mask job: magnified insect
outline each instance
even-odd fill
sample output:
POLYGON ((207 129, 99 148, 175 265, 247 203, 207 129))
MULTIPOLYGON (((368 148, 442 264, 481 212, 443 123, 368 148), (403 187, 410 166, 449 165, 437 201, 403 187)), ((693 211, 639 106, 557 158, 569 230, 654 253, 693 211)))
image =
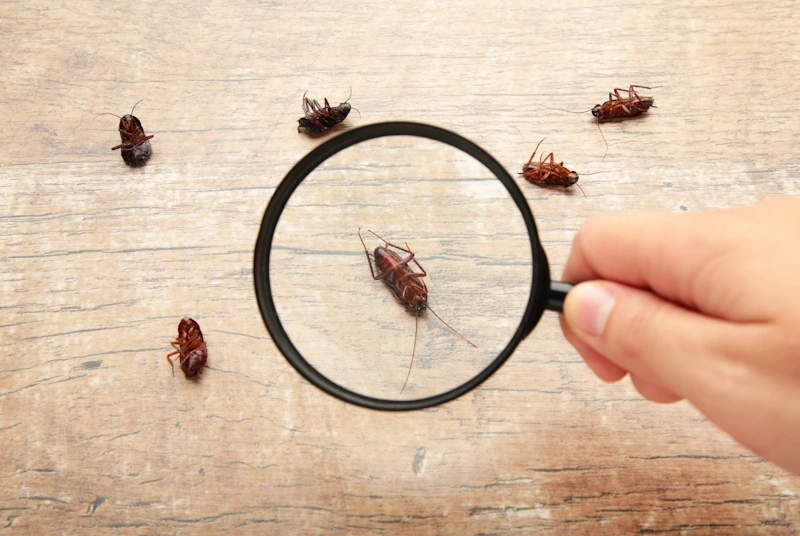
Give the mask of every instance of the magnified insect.
MULTIPOLYGON (((542 155, 538 162, 534 161, 535 154, 541 144, 546 138, 543 138, 537 145, 528 163, 524 165, 521 174, 528 182, 541 187, 548 186, 560 186, 566 188, 577 184, 579 177, 578 173, 570 170, 563 166, 563 162, 556 164, 553 152, 546 156, 542 155)), ((577 185, 583 194, 585 195, 580 185, 577 185)))
POLYGON ((259 310, 272 340, 294 370, 311 385, 344 402, 382 411, 411 411, 439 405, 467 395, 499 371, 525 339, 535 347, 535 328, 547 311, 560 313, 572 284, 551 279, 551 271, 530 206, 516 181, 499 161, 469 139, 434 125, 392 120, 349 129, 316 145, 286 172, 266 207, 253 257, 253 274, 259 310), (375 226, 367 224, 357 231, 373 282, 349 282, 347 252, 338 246, 343 231, 365 217, 364 199, 377 209, 375 216, 388 221, 406 221, 443 237, 440 248, 416 252, 399 235, 385 239, 367 231, 375 226), (421 304, 430 304, 450 326, 428 317, 421 304), (410 352, 411 317, 415 317, 414 349, 410 352), (451 333, 453 327, 471 339, 472 345, 451 333), (329 244, 321 247, 298 249, 300 244, 329 244), (479 337, 467 324, 485 327, 479 337), (329 280, 342 274, 342 284, 330 285, 329 280), (430 289, 426 287, 428 275, 436 278, 430 289), (383 321, 383 328, 365 329, 383 321), (438 209, 447 205, 448 218, 438 209), (309 273, 321 276, 310 283, 309 273), (397 334, 408 342, 399 344, 397 334))
POLYGON ((118 127, 122 143, 112 148, 112 150, 121 149, 121 154, 124 161, 131 167, 139 167, 144 165, 151 155, 152 151, 149 140, 155 136, 151 135, 146 135, 139 119, 132 115, 135 108, 142 100, 140 100, 134 106, 130 113, 120 117, 110 113, 99 114, 102 115, 112 115, 120 119, 118 127))
POLYGON ((411 360, 407 376, 400 392, 402 394, 408 382, 414 361, 417 338, 419 313, 426 309, 430 310, 432 314, 459 337, 477 349, 477 346, 445 322, 427 303, 428 295, 427 288, 423 279, 428 274, 418 262, 406 242, 404 248, 390 243, 372 231, 367 230, 386 245, 376 247, 371 257, 358 228, 358 234, 367 257, 373 280, 383 280, 392 291, 397 300, 408 310, 415 313, 415 334, 411 360), (409 254, 406 258, 401 258, 399 254, 389 248, 409 254), (412 261, 421 272, 415 272, 411 265, 412 261), (373 260, 375 265, 373 269, 373 260))
POLYGON ((194 320, 190 318, 183 318, 179 324, 178 329, 178 338, 170 344, 177 350, 167 355, 167 359, 172 367, 173 377, 174 375, 174 364, 170 356, 179 354, 179 364, 187 379, 196 375, 206 363, 207 359, 207 347, 198 323, 194 320))
POLYGON ((298 133, 304 129, 308 134, 315 135, 321 134, 329 129, 345 120, 351 110, 351 106, 348 102, 352 94, 352 87, 350 95, 346 101, 334 107, 330 105, 327 99, 324 99, 324 106, 320 105, 318 101, 306 98, 307 90, 303 96, 303 102, 302 107, 306 115, 299 119, 298 133))

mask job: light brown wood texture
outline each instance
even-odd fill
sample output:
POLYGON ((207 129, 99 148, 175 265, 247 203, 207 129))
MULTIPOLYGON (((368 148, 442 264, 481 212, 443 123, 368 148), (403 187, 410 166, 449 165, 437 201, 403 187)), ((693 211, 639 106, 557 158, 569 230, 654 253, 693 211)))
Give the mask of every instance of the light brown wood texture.
MULTIPOLYGON (((219 534, 223 532, 277 534, 796 534, 800 531, 800 480, 737 444, 685 402, 663 407, 643 400, 627 381, 607 386, 595 377, 563 337, 553 312, 546 315, 504 366, 479 389, 447 405, 411 413, 382 413, 342 403, 311 386, 286 362, 268 335, 255 298, 252 265, 261 220, 272 192, 295 163, 323 140, 352 127, 388 120, 415 120, 451 129, 483 146, 516 177, 536 145, 581 174, 583 191, 544 190, 518 180, 534 215, 555 277, 559 276, 578 227, 592 213, 634 209, 691 211, 745 205, 780 194, 800 195, 800 10, 795 2, 537 2, 496 4, 484 2, 89 2, 6 2, 0 5, 0 225, 0 532, 11 534, 219 534), (165 358, 182 316, 198 320, 209 347, 208 365, 197 382, 172 374, 165 358), (602 126, 609 152, 589 113, 575 114, 607 99, 610 89, 645 84, 657 107, 639 119, 602 126), (352 88, 353 110, 342 127, 319 139, 297 133, 302 95, 339 104, 352 88), (142 99, 135 112, 152 138, 153 156, 144 168, 130 169, 111 147, 119 143, 117 116, 142 99)), ((479 369, 517 325, 530 283, 530 254, 525 252, 524 227, 492 181, 478 180, 470 163, 427 147, 384 167, 382 157, 405 148, 385 147, 363 153, 351 173, 318 174, 298 191, 279 227, 275 253, 276 303, 305 351, 353 386, 396 399, 409 366, 415 321, 369 273, 357 230, 360 226, 370 249, 379 244, 366 228, 413 250, 429 275, 430 303, 445 320, 479 346, 475 351, 427 313, 420 317, 417 353, 405 398, 413 398, 479 369)))

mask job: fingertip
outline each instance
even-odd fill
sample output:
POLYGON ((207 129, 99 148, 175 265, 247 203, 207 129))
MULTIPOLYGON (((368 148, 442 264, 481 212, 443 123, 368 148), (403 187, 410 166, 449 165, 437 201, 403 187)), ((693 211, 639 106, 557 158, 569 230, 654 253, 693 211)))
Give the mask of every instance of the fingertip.
POLYGON ((564 316, 568 326, 572 330, 583 339, 598 337, 603 334, 610 315, 616 302, 616 297, 608 285, 601 281, 588 281, 577 285, 568 293, 564 303, 564 316))

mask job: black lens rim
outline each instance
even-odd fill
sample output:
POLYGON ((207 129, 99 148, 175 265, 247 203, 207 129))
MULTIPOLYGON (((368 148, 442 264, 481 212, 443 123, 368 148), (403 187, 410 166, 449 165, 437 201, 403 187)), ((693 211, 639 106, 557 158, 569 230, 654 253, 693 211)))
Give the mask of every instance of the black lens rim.
POLYGON ((533 215, 521 191, 507 171, 490 155, 478 145, 451 131, 430 125, 413 122, 382 122, 349 130, 317 146, 293 167, 276 189, 266 209, 255 248, 254 269, 255 290, 260 312, 273 341, 290 364, 308 381, 325 392, 341 400, 367 408, 386 411, 411 411, 438 405, 455 399, 478 387, 501 367, 524 338, 532 331, 544 312, 550 285, 549 268, 545 254, 540 244, 533 215), (528 303, 520 325, 503 351, 475 377, 461 385, 438 395, 412 400, 392 400, 370 397, 349 390, 328 379, 303 358, 283 328, 272 297, 269 273, 269 263, 273 238, 281 214, 292 194, 307 176, 323 162, 338 152, 363 141, 388 136, 415 136, 441 142, 467 153, 481 163, 498 178, 508 191, 520 211, 528 230, 532 256, 532 285, 528 303))

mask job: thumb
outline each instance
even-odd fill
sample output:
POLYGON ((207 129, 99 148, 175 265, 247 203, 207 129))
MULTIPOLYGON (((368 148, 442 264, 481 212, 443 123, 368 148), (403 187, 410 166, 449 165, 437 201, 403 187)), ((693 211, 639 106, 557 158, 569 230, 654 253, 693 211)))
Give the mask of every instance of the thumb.
POLYGON ((697 389, 703 389, 704 379, 714 374, 736 340, 726 322, 699 314, 662 299, 652 292, 606 281, 588 281, 577 285, 568 293, 564 305, 564 317, 569 330, 584 344, 608 360, 630 373, 634 383, 643 395, 649 398, 670 399, 669 393, 674 393, 674 398, 691 398, 697 389), (652 397, 641 389, 660 394, 652 397))

